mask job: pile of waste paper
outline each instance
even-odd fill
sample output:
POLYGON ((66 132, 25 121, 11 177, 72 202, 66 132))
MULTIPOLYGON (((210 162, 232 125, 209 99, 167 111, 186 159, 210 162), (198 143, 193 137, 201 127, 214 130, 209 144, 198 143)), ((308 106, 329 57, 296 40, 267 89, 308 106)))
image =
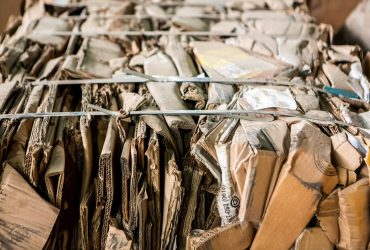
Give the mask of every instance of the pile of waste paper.
POLYGON ((303 0, 234 0, 134 1, 124 0, 50 1, 26 0, 23 16, 12 16, 0 38, 0 157, 1 165, 0 198, 0 249, 7 249, 250 249, 293 249, 297 250, 320 249, 368 249, 370 230, 370 192, 369 179, 370 157, 370 94, 369 73, 370 57, 365 57, 359 46, 332 44, 333 31, 330 26, 316 23, 303 0))

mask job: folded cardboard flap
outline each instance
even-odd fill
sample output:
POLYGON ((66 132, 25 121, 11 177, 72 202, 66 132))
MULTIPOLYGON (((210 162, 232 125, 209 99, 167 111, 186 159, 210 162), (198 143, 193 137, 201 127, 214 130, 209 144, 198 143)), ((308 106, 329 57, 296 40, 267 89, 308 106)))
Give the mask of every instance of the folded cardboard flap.
POLYGON ((0 221, 2 221, 2 225, 0 228, 0 240, 1 248, 6 249, 42 249, 47 241, 56 221, 59 213, 59 209, 53 206, 43 199, 12 166, 5 162, 0 187, 0 212, 0 221))
POLYGON ((369 241, 370 231, 370 215, 369 211, 370 197, 370 188, 368 179, 364 178, 343 189, 338 191, 340 212, 338 221, 340 234, 340 241, 338 247, 340 249, 366 249, 369 241))
POLYGON ((367 170, 368 171, 365 171, 367 175, 367 178, 370 186, 370 173, 369 175, 370 171, 370 147, 368 144, 367 148, 367 152, 364 160, 366 164, 367 170))
POLYGON ((277 121, 266 123, 255 122, 241 121, 242 126, 249 139, 258 144, 254 146, 255 155, 258 155, 258 151, 263 149, 267 150, 267 154, 265 155, 275 159, 271 171, 264 168, 262 163, 259 167, 263 174, 262 176, 267 176, 268 180, 267 182, 259 180, 256 178, 250 183, 252 190, 255 189, 254 193, 259 194, 263 189, 265 191, 260 194, 263 198, 264 206, 263 210, 260 206, 261 211, 260 212, 262 216, 268 204, 275 187, 279 175, 284 161, 286 160, 289 148, 289 129, 287 125, 284 121, 277 121), (259 129, 261 134, 259 137, 259 141, 252 140, 253 136, 250 132, 255 128, 259 129), (266 193, 266 189, 267 187, 269 192, 266 193))
MULTIPOLYGON (((186 110, 187 108, 181 97, 179 86, 177 83, 173 82, 160 83, 156 82, 148 82, 146 85, 150 93, 153 97, 160 110, 175 110, 179 109, 186 110)), ((178 72, 175 65, 169 56, 160 51, 155 54, 147 58, 144 63, 144 72, 150 75, 173 76, 177 76, 178 72)), ((177 145, 181 154, 183 151, 182 138, 180 132, 182 130, 190 130, 195 129, 196 125, 192 117, 190 116, 165 116, 165 119, 168 125, 176 139, 177 145)))
POLYGON ((81 248, 85 250, 90 249, 93 243, 90 239, 91 235, 91 223, 90 221, 93 215, 96 202, 95 191, 94 187, 95 186, 91 185, 82 198, 79 211, 80 213, 80 217, 79 224, 81 232, 81 248))
POLYGON ((241 197, 241 206, 239 214, 239 220, 243 223, 249 221, 257 224, 260 222, 263 212, 269 188, 269 184, 274 171, 275 164, 277 160, 277 156, 274 151, 262 150, 257 150, 250 160, 246 175, 246 181, 243 193, 241 197))
POLYGON ((322 65, 322 67, 323 71, 330 82, 332 87, 341 89, 352 92, 353 90, 349 84, 348 85, 349 78, 339 67, 334 64, 330 63, 326 63, 322 65))
POLYGON ((362 161, 362 157, 360 153, 354 148, 348 140, 346 135, 345 132, 342 132, 331 137, 334 155, 337 166, 348 169, 348 170, 355 171, 361 165, 362 161))
POLYGON ((240 202, 235 190, 234 184, 231 177, 230 170, 230 143, 216 143, 215 147, 218 159, 219 164, 221 169, 221 176, 220 191, 217 196, 218 206, 218 210, 222 221, 221 225, 225 225, 231 223, 237 216, 239 208, 240 202))
POLYGON ((203 250, 212 249, 216 250, 231 249, 248 249, 250 246, 254 236, 255 230, 252 224, 248 223, 244 225, 238 223, 234 223, 228 225, 224 227, 219 227, 209 230, 210 231, 194 230, 187 238, 187 244, 186 250, 203 250))
POLYGON ((164 178, 163 208, 162 228, 161 241, 161 248, 173 248, 175 241, 175 232, 178 226, 178 218, 180 209, 182 204, 183 194, 184 190, 182 186, 182 174, 179 170, 175 160, 173 151, 168 150, 165 154, 167 154, 166 158, 164 178))
POLYGON ((315 249, 330 250, 334 250, 334 246, 329 240, 323 231, 320 227, 316 227, 312 228, 306 228, 300 235, 297 239, 294 248, 294 250, 311 250, 315 249))
POLYGON ((357 176, 356 172, 340 167, 337 167, 338 177, 338 185, 343 187, 347 187, 347 186, 351 185, 356 182, 357 178, 357 176))
POLYGON ((291 247, 296 239, 309 222, 316 211, 319 202, 322 196, 322 192, 326 193, 330 193, 337 184, 337 177, 335 168, 330 163, 330 154, 331 150, 330 139, 317 128, 313 125, 305 121, 291 125, 291 146, 287 162, 282 171, 277 185, 269 203, 262 222, 250 249, 287 249, 291 247))
POLYGON ((295 240, 308 223, 314 214, 318 203, 321 198, 321 193, 317 190, 307 186, 294 176, 289 173, 285 173, 281 180, 276 187, 266 211, 264 218, 257 232, 251 247, 252 250, 267 249, 289 249, 293 244, 295 240))
POLYGON ((236 79, 259 78, 267 78, 274 77, 280 74, 290 68, 290 65, 279 60, 268 57, 265 57, 256 53, 247 52, 237 47, 228 45, 220 42, 197 42, 199 41, 191 43, 194 49, 194 53, 197 59, 209 76, 216 78, 231 78, 236 79))
MULTIPOLYGON (((186 52, 184 48, 181 44, 178 37, 172 36, 168 37, 167 45, 165 51, 170 56, 174 63, 177 69, 179 76, 186 77, 193 77, 199 74, 190 55, 186 52)), ((182 83, 180 87, 180 91, 183 99, 186 100, 196 101, 195 108, 198 109, 204 108, 206 100, 205 94, 203 90, 204 86, 202 84, 188 83, 182 83)))
POLYGON ((246 134, 240 124, 235 131, 235 133, 230 144, 230 173, 233 180, 236 191, 239 197, 242 195, 244 187, 246 177, 246 173, 248 166, 248 157, 251 151, 251 149, 247 140, 246 134))
POLYGON ((60 208, 62 204, 62 195, 64 183, 65 160, 65 156, 63 144, 57 144, 53 149, 51 156, 49 165, 45 173, 45 183, 48 193, 50 202, 60 208))
POLYGON ((123 52, 122 48, 115 43, 106 40, 94 38, 86 38, 83 42, 80 49, 77 54, 79 56, 78 61, 77 67, 74 69, 80 74, 85 74, 91 77, 111 77, 113 73, 113 69, 109 65, 109 61, 113 59, 123 57, 123 52))
POLYGON ((66 44, 68 40, 68 37, 58 36, 53 36, 42 34, 44 32, 54 31, 56 32, 71 31, 72 28, 67 20, 63 20, 55 17, 48 16, 44 16, 37 22, 36 26, 33 31, 29 34, 28 39, 38 42, 42 44, 50 44, 56 47, 57 50, 62 50, 66 44))
POLYGON ((0 111, 3 112, 3 109, 6 102, 10 96, 14 91, 16 87, 16 82, 7 82, 9 83, 4 83, 0 85, 0 111))
POLYGON ((339 228, 338 224, 339 208, 338 193, 338 189, 335 189, 334 191, 319 203, 318 208, 316 215, 318 221, 321 228, 328 238, 333 245, 337 245, 339 242, 339 228))

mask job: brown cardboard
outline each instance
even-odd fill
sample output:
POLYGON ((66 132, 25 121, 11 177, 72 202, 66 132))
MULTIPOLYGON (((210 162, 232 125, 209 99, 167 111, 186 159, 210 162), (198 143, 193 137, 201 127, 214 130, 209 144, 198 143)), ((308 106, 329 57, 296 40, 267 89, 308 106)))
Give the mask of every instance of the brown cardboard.
POLYGON ((283 37, 305 38, 312 37, 316 33, 317 27, 311 22, 312 18, 306 14, 295 12, 272 11, 266 10, 251 10, 245 11, 242 15, 242 19, 248 26, 261 33, 274 37, 285 36, 283 37))
POLYGON ((176 141, 174 137, 166 123, 165 119, 162 118, 164 117, 156 116, 142 116, 142 119, 145 124, 152 129, 157 133, 163 137, 167 145, 168 144, 174 151, 176 156, 178 156, 178 150, 176 145, 176 141))
POLYGON ((147 181, 148 183, 148 194, 150 198, 148 201, 148 215, 152 223, 151 232, 152 245, 150 246, 154 249, 158 249, 161 232, 160 227, 161 229, 161 189, 160 160, 160 156, 161 150, 159 144, 160 142, 157 134, 151 129, 149 141, 145 155, 147 159, 147 163, 148 177, 147 181))
MULTIPOLYGON (((6 84, 1 85, 8 85, 8 87, 5 87, 2 99, 0 106, 4 106, 1 109, 3 113, 7 113, 14 114, 19 112, 23 108, 26 101, 26 94, 30 92, 30 87, 16 86, 16 83, 10 84, 14 86, 9 89, 9 84, 4 83, 6 84), (15 103, 12 108, 9 107, 11 103, 15 103)), ((4 161, 7 153, 8 153, 11 143, 13 137, 16 132, 17 127, 17 123, 10 122, 6 122, 3 120, 0 130, 0 160, 4 161)))
POLYGON ((311 250, 315 249, 330 250, 334 250, 334 246, 329 240, 326 236, 325 234, 320 227, 315 227, 313 228, 306 228, 300 235, 297 239, 294 248, 294 250, 311 250))
MULTIPOLYGON (((44 153, 44 161, 47 166, 45 173, 45 182, 49 197, 51 203, 55 205, 59 208, 63 207, 62 206, 62 200, 65 178, 65 154, 63 136, 64 131, 66 123, 66 118, 62 117, 57 120, 51 120, 54 125, 49 127, 49 131, 51 131, 52 135, 50 135, 49 143, 50 147, 54 143, 54 146, 51 153, 44 153), (55 131, 55 128, 58 123, 57 131, 55 131), (49 160, 47 156, 51 157, 49 160), (54 141, 54 136, 55 138, 55 144, 54 141)), ((63 112, 69 112, 71 104, 71 96, 69 95, 66 99, 62 109, 63 112)), ((60 100, 60 105, 62 104, 60 100)))
POLYGON ((370 19, 369 11, 370 9, 370 1, 368 0, 364 0, 359 4, 357 6, 352 12, 347 19, 345 23, 345 29, 344 29, 346 36, 345 38, 349 37, 350 39, 355 41, 355 42, 360 44, 364 49, 369 50, 370 48, 370 37, 369 33, 364 31, 364 27, 367 27, 367 25, 370 19))
POLYGON ((367 52, 365 56, 364 57, 364 64, 363 69, 364 67, 364 72, 368 79, 370 78, 370 52, 367 52))
POLYGON ((0 226, 0 243, 2 249, 42 249, 48 239, 59 213, 59 209, 50 204, 41 197, 27 182, 19 173, 8 164, 5 164, 2 176, 0 187, 0 211, 1 209, 0 218, 2 222, 0 226))
MULTIPOLYGON (((160 82, 148 82, 147 87, 149 91, 153 97, 160 110, 178 110, 176 109, 186 110, 187 108, 181 97, 181 95, 178 84, 174 82, 158 83, 160 82)), ((176 67, 169 56, 160 51, 159 52, 147 58, 144 63, 144 73, 151 75, 174 76, 178 75, 176 67)), ((180 130, 188 130, 195 129, 196 125, 192 117, 190 116, 165 116, 166 121, 171 130, 175 137, 181 154, 183 150, 182 141, 180 130)))
POLYGON ((53 149, 49 165, 46 171, 45 176, 45 182, 47 189, 49 197, 50 202, 60 208, 62 204, 62 192, 64 184, 65 156, 64 150, 64 146, 60 141, 59 145, 56 145, 53 149))
POLYGON ((53 31, 71 31, 71 27, 68 21, 59 19, 55 17, 45 16, 44 15, 37 23, 33 31, 28 35, 28 39, 38 42, 42 44, 49 44, 56 47, 57 50, 62 50, 66 44, 69 38, 65 37, 49 35, 41 35, 40 33, 44 32, 53 31))
POLYGON ((359 178, 369 178, 369 170, 366 164, 363 164, 360 169, 359 178))
POLYGON ((182 177, 182 173, 178 169, 178 167, 175 161, 173 152, 169 150, 165 152, 167 153, 166 159, 164 179, 163 209, 162 214, 163 215, 162 222, 161 246, 161 250, 168 247, 171 248, 175 245, 175 237, 174 235, 178 225, 178 212, 182 203, 183 192, 183 188, 181 185, 182 177))
MULTIPOLYGON (((178 72, 179 76, 186 77, 192 77, 197 76, 198 72, 191 57, 185 50, 181 44, 178 38, 174 36, 169 36, 167 44, 165 51, 170 56, 174 63, 178 72)), ((196 109, 200 109, 205 106, 206 98, 203 90, 203 86, 201 84, 189 83, 182 83, 180 87, 180 91, 183 99, 186 100, 191 100, 196 102, 195 107, 196 109)))
POLYGON ((274 169, 277 160, 277 156, 274 151, 264 150, 257 150, 257 152, 251 157, 247 171, 246 176, 246 181, 243 192, 241 198, 241 205, 239 215, 239 220, 242 222, 251 221, 249 222, 259 223, 263 212, 269 187, 268 183, 270 182, 274 169))
POLYGON ((242 195, 245 183, 246 173, 248 166, 248 162, 249 154, 251 153, 251 149, 247 140, 243 127, 239 125, 235 132, 230 145, 230 173, 233 180, 236 191, 239 197, 242 195))
POLYGON ((341 187, 346 187, 350 185, 351 185, 356 182, 357 178, 357 176, 356 172, 340 167, 337 167, 338 177, 338 185, 343 186, 341 187))
POLYGON ((366 249, 369 241, 370 229, 369 207, 370 197, 370 189, 368 179, 364 178, 351 185, 344 189, 338 191, 340 212, 338 221, 340 234, 340 241, 338 247, 340 249, 346 249, 350 250, 359 249, 366 249))
POLYGON ((15 66, 18 59, 26 48, 26 42, 27 40, 23 37, 22 37, 18 39, 12 44, 12 48, 8 49, 6 52, 1 55, 0 60, 0 71, 2 75, 2 77, 8 77, 8 76, 11 72, 13 67, 15 66))
POLYGON ((232 223, 237 216, 240 202, 236 192, 234 184, 232 180, 230 169, 230 137, 233 133, 237 127, 239 120, 237 119, 227 118, 226 123, 219 134, 216 138, 215 147, 218 163, 220 167, 221 171, 220 191, 217 196, 218 207, 218 211, 221 218, 221 225, 232 223))
MULTIPOLYGON (((261 128, 263 133, 267 140, 261 144, 265 144, 265 148, 268 148, 276 154, 276 160, 272 170, 272 172, 269 183, 268 192, 266 198, 264 211, 268 204, 274 189, 284 161, 285 161, 288 153, 289 147, 289 129, 286 123, 282 121, 278 121, 267 123, 261 123, 261 124, 250 122, 245 121, 241 121, 244 131, 248 133, 249 129, 256 126, 261 128)), ((265 189, 266 184, 264 182, 260 182, 257 186, 261 186, 262 190, 257 188, 256 195, 260 192, 265 189)), ((269 172, 264 170, 265 174, 269 172)), ((264 192, 261 193, 264 195, 264 192)))
POLYGON ((107 250, 115 250, 119 249, 124 250, 128 250, 132 249, 132 240, 129 239, 123 230, 119 230, 119 229, 111 225, 109 227, 107 239, 107 243, 104 249, 107 250))
POLYGON ((289 65, 279 60, 262 56, 258 54, 245 51, 237 47, 232 46, 219 42, 193 42, 192 45, 194 49, 194 53, 197 59, 211 77, 222 77, 240 79, 244 79, 253 77, 256 78, 267 78, 275 76, 290 68, 289 65))
POLYGON ((315 212, 322 195, 322 190, 326 193, 331 192, 337 183, 337 178, 335 168, 330 165, 330 139, 317 128, 308 122, 304 121, 291 125, 291 146, 287 162, 282 171, 279 180, 266 211, 265 215, 251 247, 252 250, 261 249, 287 249, 292 246, 295 240, 306 226, 311 219, 315 212))
POLYGON ((316 17, 319 22, 330 24, 333 26, 335 33, 342 27, 346 20, 348 16, 360 1, 361 0, 339 0, 341 1, 335 0, 309 0, 309 6, 311 10, 312 15, 316 17))
POLYGON ((333 64, 329 63, 326 63, 322 65, 322 67, 323 71, 333 87, 336 88, 343 89, 349 91, 353 91, 353 90, 349 84, 348 85, 349 78, 339 67, 333 64))
MULTIPOLYGON (((0 84, 17 83, 11 91, 4 91, 4 102, 0 103, 1 114, 9 114, 60 111, 64 90, 72 96, 69 111, 95 112, 81 117, 66 118, 66 124, 61 126, 63 118, 0 119, 0 161, 8 156, 9 163, 32 181, 37 191, 61 208, 60 216, 45 249, 184 249, 189 232, 201 232, 188 237, 193 249, 249 249, 253 241, 255 230, 259 230, 253 249, 279 249, 304 248, 306 243, 321 243, 318 249, 324 248, 328 242, 325 237, 333 244, 339 242, 338 216, 339 212, 338 195, 332 193, 332 188, 345 188, 363 176, 368 178, 364 167, 338 165, 329 137, 345 129, 352 147, 364 156, 366 149, 347 133, 357 134, 360 139, 368 132, 354 126, 335 125, 332 119, 349 122, 347 112, 366 114, 369 106, 364 101, 327 95, 318 89, 323 85, 346 88, 347 74, 351 74, 349 88, 359 92, 363 98, 368 85, 358 82, 362 76, 360 52, 354 47, 331 46, 329 27, 317 25, 307 11, 304 0, 220 0, 214 6, 214 0, 186 0, 182 3, 153 1, 150 5, 142 1, 84 1, 83 6, 71 0, 68 6, 53 6, 51 1, 24 0, 28 9, 17 32, 13 30, 0 35, 0 84), (130 111, 188 110, 199 114, 197 109, 234 112, 226 115, 129 115, 130 111), (139 83, 109 83, 133 78, 150 81, 139 83), (37 86, 55 80, 63 80, 63 85, 37 86), (63 31, 63 35, 37 35, 41 32, 63 31), (197 83, 180 81, 184 77, 197 77, 197 83), (320 65, 332 65, 337 70, 326 72, 320 65), (160 83, 153 79, 150 75, 164 75, 160 83), (233 32, 232 36, 214 34, 216 32, 233 32), (224 78, 212 82, 203 77, 224 78), (191 30, 193 34, 177 35, 177 33, 191 30), (258 103, 262 112, 254 113, 258 103), (307 226, 321 227, 312 231, 307 226), (234 78, 243 79, 235 85, 234 78), (357 90, 361 83, 365 91, 357 90), (61 129, 54 135, 58 123, 61 129), (312 119, 312 123, 299 121, 312 119), (244 111, 253 112, 245 116, 244 111)), ((346 155, 341 143, 337 150, 346 155)))
MULTIPOLYGON (((108 125, 106 138, 105 139, 103 148, 99 159, 98 180, 98 189, 97 198, 98 204, 104 205, 104 214, 102 217, 101 240, 101 246, 102 250, 105 247, 108 234, 111 213, 114 193, 115 163, 114 159, 117 139, 118 135, 117 130, 117 126, 115 117, 111 117, 108 125)), ((117 100, 113 97, 111 99, 111 105, 110 109, 114 111, 118 110, 117 100)))
MULTIPOLYGON (((25 163, 25 172, 28 177, 30 181, 35 187, 38 186, 44 174, 40 166, 42 166, 44 162, 42 161, 44 148, 42 146, 40 142, 46 142, 46 136, 48 129, 49 125, 51 125, 51 119, 47 118, 36 118, 33 124, 30 136, 27 147, 25 163)), ((44 95, 41 105, 37 108, 39 112, 52 112, 54 104, 57 100, 57 87, 52 85, 44 95)))
POLYGON ((82 139, 84 154, 84 164, 82 182, 81 195, 82 197, 87 193, 88 189, 91 184, 91 179, 93 168, 93 143, 92 130, 90 126, 89 118, 85 117, 81 117, 80 122, 81 135, 82 139))
POLYGON ((217 136, 219 135, 226 124, 227 120, 228 119, 224 119, 217 124, 211 129, 203 136, 197 142, 192 150, 195 157, 206 166, 214 177, 221 183, 221 170, 218 162, 217 161, 217 156, 214 144, 215 144, 217 136))
POLYGON ((147 227, 148 204, 147 184, 148 183, 144 182, 140 191, 137 198, 138 200, 138 220, 139 236, 138 241, 139 245, 138 250, 142 250, 150 248, 150 242, 147 242, 147 234, 150 234, 150 228, 147 227))
MULTIPOLYGON (((192 228, 192 224, 197 216, 196 210, 198 205, 197 200, 198 196, 198 192, 204 173, 203 169, 202 169, 197 166, 188 166, 188 170, 191 180, 189 180, 188 188, 185 187, 185 192, 190 192, 187 199, 185 199, 183 204, 182 211, 182 216, 179 222, 180 224, 179 230, 180 234, 181 240, 178 245, 181 247, 184 247, 186 243, 186 238, 190 233, 192 228)), ((186 183, 185 176, 184 172, 184 186, 186 183)))
POLYGON ((10 15, 19 15, 20 10, 19 5, 20 7, 21 0, 17 0, 13 1, 9 1, 11 2, 5 1, 1 1, 0 4, 0 30, 3 31, 6 26, 6 24, 10 15))
POLYGON ((316 210, 316 207, 321 197, 321 193, 314 189, 302 185, 301 181, 289 173, 287 173, 282 177, 282 181, 276 186, 276 189, 271 199, 264 218, 253 242, 251 248, 252 250, 265 249, 288 249, 294 242, 302 230, 307 224, 316 210), (295 190, 294 193, 290 191, 295 190))
POLYGON ((362 157, 360 153, 355 149, 347 139, 346 133, 342 132, 331 137, 332 144, 333 150, 334 155, 337 166, 339 166, 345 168, 349 170, 354 171, 361 165, 362 161, 362 157))
POLYGON ((85 38, 78 52, 74 55, 70 55, 66 57, 64 62, 62 68, 66 75, 68 75, 79 78, 82 77, 97 77, 108 78, 112 76, 114 69, 109 66, 109 61, 119 58, 123 56, 123 50, 116 44, 108 40, 101 39, 95 38, 85 38))
POLYGON ((126 138, 123 144, 122 153, 121 151, 120 161, 122 177, 121 203, 122 219, 122 223, 124 228, 129 228, 130 208, 130 202, 131 204, 130 197, 130 181, 131 169, 130 171, 131 163, 131 145, 134 133, 134 128, 135 127, 131 126, 128 131, 126 138))
MULTIPOLYGON (((82 178, 81 189, 81 200, 91 187, 94 164, 93 165, 94 158, 93 135, 91 124, 92 120, 92 117, 81 116, 80 121, 80 127, 82 144, 83 150, 84 162, 82 178)), ((91 90, 91 86, 86 85, 82 87, 82 110, 87 111, 87 103, 92 103, 91 90)))
MULTIPOLYGON (((23 150, 24 151, 26 147, 27 140, 29 139, 31 132, 34 119, 26 119, 21 121, 16 133, 13 139, 14 141, 22 146, 23 150)), ((24 112, 29 113, 31 113, 36 112, 43 94, 44 88, 44 86, 37 86, 35 87, 34 87, 29 95, 29 98, 26 104, 26 106, 24 112)), ((15 161, 18 160, 18 161, 21 159, 14 159, 14 162, 11 162, 11 164, 14 164, 14 167, 18 168, 18 165, 25 165, 23 164, 23 160, 22 158, 22 163, 15 161)), ((19 171, 24 171, 23 166, 19 166, 19 171)), ((10 157, 8 156, 8 158, 12 158, 10 157)))
POLYGON ((139 191, 140 193, 139 186, 139 180, 141 173, 140 165, 144 163, 145 154, 144 141, 145 135, 147 131, 147 127, 145 123, 141 120, 139 120, 135 127, 134 137, 131 142, 130 157, 130 188, 129 193, 130 191, 129 208, 129 229, 132 231, 136 229, 138 225, 138 221, 139 213, 137 208, 138 204, 138 200, 137 198, 139 191))
POLYGON ((186 250, 203 250, 212 249, 216 250, 231 249, 247 249, 250 245, 253 239, 255 231, 252 224, 247 224, 242 226, 238 223, 234 223, 223 227, 218 227, 214 229, 207 231, 197 230, 192 232, 188 237, 187 241, 186 250))
POLYGON ((319 203, 318 208, 316 215, 320 226, 332 244, 337 245, 339 242, 339 231, 338 222, 339 210, 338 191, 336 188, 332 193, 319 203))
POLYGON ((8 99, 11 95, 15 89, 16 87, 16 82, 9 82, 0 85, 0 110, 3 111, 4 106, 7 101, 9 101, 8 99))
POLYGON ((95 207, 96 201, 94 186, 92 184, 90 187, 84 195, 81 200, 80 207, 80 215, 81 245, 82 249, 87 250, 92 248, 92 244, 93 244, 91 237, 91 221, 95 207))
POLYGON ((369 176, 370 170, 370 147, 368 144, 367 149, 367 153, 364 160, 366 163, 368 176, 369 184, 370 186, 370 174, 369 176))

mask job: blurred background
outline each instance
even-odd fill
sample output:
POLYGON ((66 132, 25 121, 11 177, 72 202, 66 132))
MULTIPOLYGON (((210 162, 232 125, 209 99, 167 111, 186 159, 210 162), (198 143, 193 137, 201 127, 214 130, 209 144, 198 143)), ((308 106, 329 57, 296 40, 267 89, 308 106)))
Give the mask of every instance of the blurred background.
POLYGON ((21 4, 23 0, 0 0, 0 28, 1 32, 4 30, 6 23, 10 15, 19 15, 21 10, 21 4))
MULTIPOLYGON (((321 23, 331 24, 333 27, 335 36, 334 39, 335 43, 340 44, 358 44, 366 51, 370 51, 370 0, 306 0, 313 16, 321 23)), ((22 7, 29 1, 38 1, 36 0, 0 0, 0 32, 5 29, 8 18, 12 15, 20 15, 22 12, 22 7)), ((50 2, 57 4, 61 2, 68 2, 68 0, 39 0, 50 2)))

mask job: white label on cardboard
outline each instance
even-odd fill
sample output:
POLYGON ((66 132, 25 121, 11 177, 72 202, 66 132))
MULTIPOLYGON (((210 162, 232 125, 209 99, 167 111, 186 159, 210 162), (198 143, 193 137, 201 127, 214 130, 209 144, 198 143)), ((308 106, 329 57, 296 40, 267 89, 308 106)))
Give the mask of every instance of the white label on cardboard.
POLYGON ((285 109, 296 110, 297 106, 296 102, 294 98, 288 89, 283 90, 279 90, 270 88, 256 88, 248 90, 244 93, 244 97, 254 110, 257 110, 269 108, 280 108, 285 109))
POLYGON ((221 187, 217 197, 218 204, 218 208, 222 221, 222 225, 228 224, 234 221, 238 214, 238 210, 240 205, 240 201, 237 195, 236 195, 230 173, 229 162, 229 150, 230 144, 216 144, 215 146, 217 155, 221 169, 221 187))

